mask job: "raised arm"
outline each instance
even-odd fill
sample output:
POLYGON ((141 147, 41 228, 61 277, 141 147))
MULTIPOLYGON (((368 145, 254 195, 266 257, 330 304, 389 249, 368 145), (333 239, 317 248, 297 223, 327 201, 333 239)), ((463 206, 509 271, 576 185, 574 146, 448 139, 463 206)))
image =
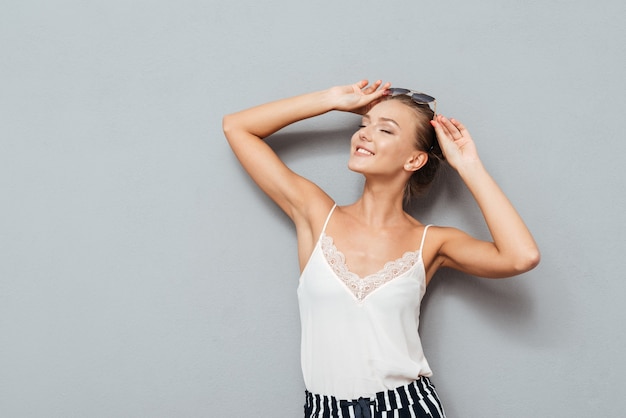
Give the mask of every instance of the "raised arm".
POLYGON ((458 230, 451 228, 444 230, 438 255, 441 265, 454 268, 477 276, 493 278, 508 277, 525 272, 533 268, 539 263, 540 255, 538 248, 530 232, 513 206, 483 166, 478 156, 475 145, 468 131, 460 122, 438 115, 432 122, 436 132, 440 145, 449 164, 456 169, 479 205, 494 242, 477 240, 458 230))
POLYGON ((294 221, 305 211, 311 201, 317 199, 330 199, 316 185, 293 172, 285 165, 263 139, 292 123, 322 114, 332 110, 340 110, 361 113, 382 97, 389 84, 380 89, 382 84, 379 80, 370 86, 366 79, 352 85, 335 87, 323 91, 306 94, 265 104, 233 114, 224 117, 223 122, 224 133, 233 151, 246 171, 263 191, 280 206, 283 211, 294 221))

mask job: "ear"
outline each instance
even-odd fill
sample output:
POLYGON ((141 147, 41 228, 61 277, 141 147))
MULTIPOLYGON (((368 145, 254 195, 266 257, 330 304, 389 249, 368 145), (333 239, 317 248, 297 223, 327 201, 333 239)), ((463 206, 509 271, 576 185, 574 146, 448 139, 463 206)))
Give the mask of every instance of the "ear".
POLYGON ((423 151, 417 151, 412 154, 410 158, 405 162, 404 168, 405 170, 414 172, 418 170, 426 164, 428 160, 428 154, 423 151))

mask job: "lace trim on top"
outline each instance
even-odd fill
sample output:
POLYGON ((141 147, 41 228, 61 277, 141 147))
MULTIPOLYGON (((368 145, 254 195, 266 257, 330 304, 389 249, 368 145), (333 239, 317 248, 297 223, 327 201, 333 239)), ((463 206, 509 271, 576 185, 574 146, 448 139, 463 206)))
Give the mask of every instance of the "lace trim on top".
POLYGON ((388 282, 412 269, 420 260, 421 250, 411 252, 407 252, 401 257, 393 261, 387 262, 381 270, 362 278, 356 274, 350 271, 346 263, 344 254, 337 249, 333 242, 332 237, 328 236, 323 233, 320 239, 321 249, 326 260, 339 279, 343 282, 359 301, 361 301, 372 292, 388 282))

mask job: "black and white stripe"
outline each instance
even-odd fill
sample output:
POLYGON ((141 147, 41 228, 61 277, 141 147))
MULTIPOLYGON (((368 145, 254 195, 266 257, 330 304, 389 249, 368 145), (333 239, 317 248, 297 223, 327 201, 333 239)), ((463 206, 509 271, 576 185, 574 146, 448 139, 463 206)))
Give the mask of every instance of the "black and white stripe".
POLYGON ((323 396, 306 391, 304 411, 304 418, 445 418, 445 414, 435 389, 429 378, 423 376, 408 385, 399 387, 395 389, 380 392, 370 399, 366 398, 351 400, 339 400, 332 396, 323 396))

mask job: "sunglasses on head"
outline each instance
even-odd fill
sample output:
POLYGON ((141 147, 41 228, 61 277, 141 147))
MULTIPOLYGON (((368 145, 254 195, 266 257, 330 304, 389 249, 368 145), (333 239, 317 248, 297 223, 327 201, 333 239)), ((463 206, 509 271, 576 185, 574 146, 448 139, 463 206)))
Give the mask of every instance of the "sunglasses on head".
POLYGON ((430 103, 433 103, 433 111, 436 115, 436 99, 433 97, 424 93, 411 90, 403 88, 388 88, 389 96, 393 97, 394 96, 405 95, 410 97, 415 103, 420 104, 430 105, 430 103))

